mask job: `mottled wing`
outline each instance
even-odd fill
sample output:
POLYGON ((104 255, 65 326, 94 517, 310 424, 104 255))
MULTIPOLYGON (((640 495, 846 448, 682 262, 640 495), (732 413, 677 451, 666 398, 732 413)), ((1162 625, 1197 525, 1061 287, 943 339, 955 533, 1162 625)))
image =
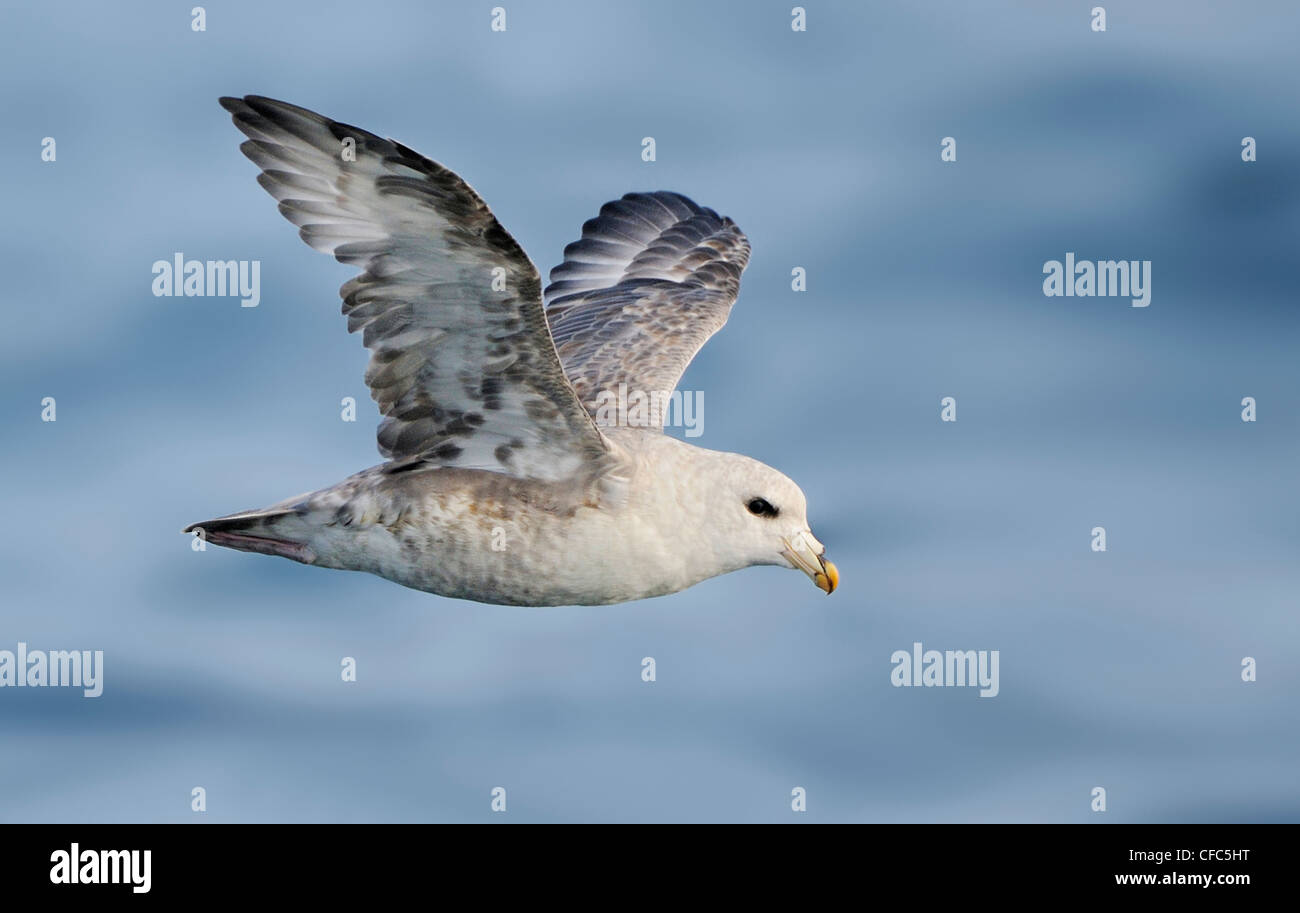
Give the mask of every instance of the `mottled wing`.
POLYGON ((441 465, 497 470, 517 477, 544 480, 565 479, 606 452, 606 443, 565 377, 547 329, 536 268, 479 197, 459 176, 399 143, 279 101, 253 96, 220 100, 249 139, 240 148, 262 171, 258 179, 307 244, 363 271, 340 288, 350 333, 360 331, 371 356, 365 379, 383 416, 378 432, 379 450, 398 464, 421 460, 441 465))
MULTIPOLYGON (((565 371, 583 403, 594 416, 601 404, 637 394, 660 401, 674 390, 687 365, 709 337, 725 324, 739 289, 740 276, 749 258, 750 245, 735 223, 677 193, 633 193, 603 206, 598 216, 584 224, 582 238, 566 247, 563 263, 553 269, 544 295, 551 333, 565 371)), ((650 426, 662 429, 662 409, 651 411, 650 426)))

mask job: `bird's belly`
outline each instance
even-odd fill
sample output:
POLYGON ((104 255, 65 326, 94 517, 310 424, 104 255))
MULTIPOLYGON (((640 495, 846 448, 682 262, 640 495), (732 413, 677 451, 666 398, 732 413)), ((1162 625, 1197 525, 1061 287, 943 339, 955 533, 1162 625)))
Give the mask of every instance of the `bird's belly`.
POLYGON ((400 522, 355 523, 325 527, 311 541, 320 565, 372 573, 411 588, 448 597, 497 604, 535 606, 611 604, 673 592, 690 584, 656 562, 654 548, 648 549, 620 530, 615 518, 598 509, 582 508, 567 516, 512 510, 493 512, 480 505, 458 504, 434 497, 420 509, 403 511, 400 522))

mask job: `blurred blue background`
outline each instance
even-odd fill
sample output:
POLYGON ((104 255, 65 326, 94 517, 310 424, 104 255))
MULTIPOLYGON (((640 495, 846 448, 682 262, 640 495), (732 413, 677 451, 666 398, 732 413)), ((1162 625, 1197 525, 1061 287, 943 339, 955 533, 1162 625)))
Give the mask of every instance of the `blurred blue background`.
POLYGON ((6 4, 0 12, 5 214, 0 245, 10 331, 0 336, 4 522, 0 528, 0 648, 105 650, 104 696, 88 701, 76 689, 0 689, 0 819, 11 821, 727 820, 732 821, 1259 821, 1300 819, 1298 383, 1296 5, 1285 3, 1107 3, 1108 31, 1092 32, 1088 3, 807 3, 807 33, 790 31, 790 2, 504 2, 508 31, 489 30, 491 3, 212 3, 197 34, 187 4, 6 4), (786 471, 807 491, 813 528, 843 572, 830 599, 793 571, 752 568, 669 597, 613 607, 523 610, 442 599, 374 578, 218 549, 193 552, 182 525, 327 485, 378 461, 361 344, 346 334, 336 290, 352 271, 305 247, 259 187, 218 95, 274 95, 400 140, 457 171, 478 190, 545 273, 602 203, 631 190, 676 189, 736 220, 754 245, 738 306, 681 385, 705 393, 703 447, 744 452, 786 471), (917 641, 929 648, 1000 650, 1002 692, 890 687, 890 654, 917 641), (150 264, 180 251, 196 259, 260 259, 263 302, 152 296, 150 264), (1153 261, 1153 300, 1043 297, 1042 264, 1065 255, 1153 261), (507 787, 508 815, 489 812, 492 787, 507 787), (958 398, 958 422, 938 421, 942 396, 958 398), (356 424, 339 420, 343 396, 363 405, 356 424), (340 682, 340 657, 357 658, 359 681, 340 682), (1242 396, 1258 398, 1259 422, 1240 421, 1242 396), (1106 526, 1109 552, 1091 552, 1089 530, 1106 526), (790 291, 791 267, 808 269, 808 292, 790 291), (190 812, 192 787, 207 788, 207 814, 190 812), (1256 137, 1259 161, 1241 162, 1241 137, 1256 137), (957 138, 958 162, 940 162, 942 137, 957 138), (1108 789, 1108 812, 1090 811, 1092 787, 1108 789), (807 789, 808 813, 790 812, 793 787, 807 789), (1241 682, 1242 657, 1258 660, 1258 682, 1241 682), (40 422, 44 396, 57 398, 57 423, 40 422), (640 681, 643 656, 657 658, 658 681, 640 681), (657 162, 641 161, 641 137, 657 138, 657 162), (57 139, 57 162, 40 161, 44 136, 57 139))

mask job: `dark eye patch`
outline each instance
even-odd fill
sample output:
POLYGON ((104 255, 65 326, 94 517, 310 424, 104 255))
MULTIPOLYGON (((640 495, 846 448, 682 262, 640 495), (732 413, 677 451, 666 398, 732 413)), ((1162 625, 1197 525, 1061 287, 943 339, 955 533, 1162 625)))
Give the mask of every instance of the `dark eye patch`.
POLYGON ((779 513, 779 509, 766 500, 760 497, 753 497, 747 503, 747 508, 751 514, 764 517, 771 518, 777 517, 779 513))

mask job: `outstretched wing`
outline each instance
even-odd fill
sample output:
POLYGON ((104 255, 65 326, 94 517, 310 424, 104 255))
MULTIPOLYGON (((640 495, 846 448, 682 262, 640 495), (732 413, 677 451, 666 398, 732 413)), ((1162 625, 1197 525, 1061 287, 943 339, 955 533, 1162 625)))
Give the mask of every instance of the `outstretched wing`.
POLYGON ((565 377, 548 331, 536 268, 475 192, 454 173, 401 144, 280 101, 252 96, 219 100, 248 139, 240 150, 263 170, 258 179, 307 244, 363 271, 340 289, 350 332, 360 331, 372 355, 364 378, 384 417, 378 429, 379 452, 403 464, 417 459, 442 465, 495 470, 523 478, 558 481, 604 454, 607 444, 565 377))
POLYGON ((566 246, 564 262, 552 270, 545 296, 547 317, 563 367, 584 405, 594 416, 603 401, 636 394, 659 406, 648 410, 651 427, 663 429, 662 405, 674 389, 689 362, 708 339, 724 325, 738 293, 740 277, 749 257, 750 245, 735 223, 677 193, 631 193, 602 207, 598 216, 584 224, 582 239, 566 246))

